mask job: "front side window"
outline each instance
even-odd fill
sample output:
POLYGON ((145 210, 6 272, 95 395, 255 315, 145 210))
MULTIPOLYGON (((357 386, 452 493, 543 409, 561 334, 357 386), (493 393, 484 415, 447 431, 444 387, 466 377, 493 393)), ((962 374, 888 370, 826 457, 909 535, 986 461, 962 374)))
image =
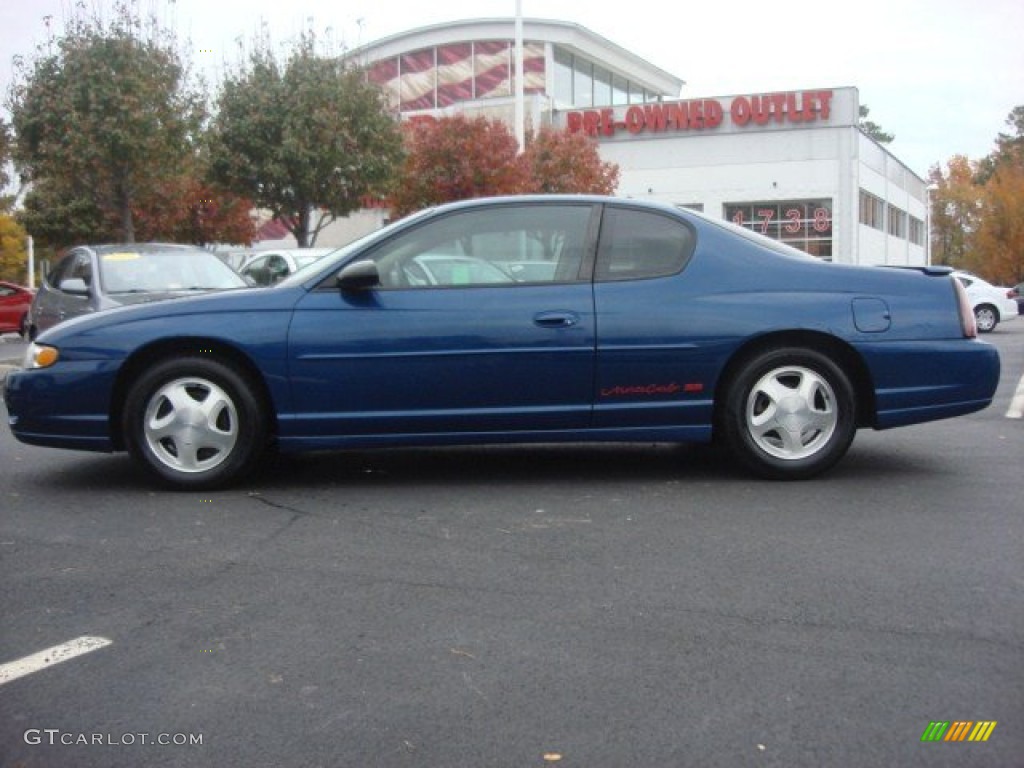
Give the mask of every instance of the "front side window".
POLYGON ((568 282, 579 281, 592 205, 513 205, 457 212, 425 223, 394 238, 375 250, 369 257, 377 264, 382 289, 440 288, 568 282))
POLYGON ((597 259, 595 279, 599 281, 646 279, 671 275, 681 271, 694 251, 695 240, 692 230, 681 221, 656 213, 609 207, 603 216, 597 259))

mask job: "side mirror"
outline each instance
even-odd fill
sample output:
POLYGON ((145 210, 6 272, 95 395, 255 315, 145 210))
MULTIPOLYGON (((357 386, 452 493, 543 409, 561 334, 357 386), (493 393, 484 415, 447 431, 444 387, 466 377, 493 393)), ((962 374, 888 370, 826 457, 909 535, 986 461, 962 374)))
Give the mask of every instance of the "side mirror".
POLYGON ((59 283, 59 289, 63 292, 75 295, 85 296, 89 295, 89 286, 82 278, 66 278, 59 283))
POLYGON ((270 283, 270 275, 269 270, 265 267, 251 267, 246 269, 244 274, 247 278, 252 280, 254 285, 261 286, 268 286, 270 283))
POLYGON ((380 275, 376 264, 369 260, 361 260, 347 265, 337 274, 336 283, 339 288, 344 291, 357 291, 369 289, 380 285, 380 275))

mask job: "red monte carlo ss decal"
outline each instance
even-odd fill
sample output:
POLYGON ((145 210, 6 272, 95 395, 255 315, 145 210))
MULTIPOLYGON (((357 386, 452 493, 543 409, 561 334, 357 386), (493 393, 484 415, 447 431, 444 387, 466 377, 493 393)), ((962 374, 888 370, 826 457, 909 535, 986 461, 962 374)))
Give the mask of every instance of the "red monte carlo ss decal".
POLYGON ((673 382, 666 384, 629 385, 618 385, 613 387, 601 389, 600 393, 602 397, 620 397, 642 395, 671 395, 679 392, 690 393, 695 393, 703 391, 704 385, 698 382, 682 384, 673 382))

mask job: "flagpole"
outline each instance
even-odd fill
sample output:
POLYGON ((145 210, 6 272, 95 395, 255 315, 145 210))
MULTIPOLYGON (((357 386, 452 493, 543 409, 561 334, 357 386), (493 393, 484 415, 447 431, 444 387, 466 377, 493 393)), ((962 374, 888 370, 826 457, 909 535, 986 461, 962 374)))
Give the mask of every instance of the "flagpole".
POLYGON ((524 77, 522 0, 516 0, 515 12, 515 133, 520 153, 525 150, 525 96, 524 77))

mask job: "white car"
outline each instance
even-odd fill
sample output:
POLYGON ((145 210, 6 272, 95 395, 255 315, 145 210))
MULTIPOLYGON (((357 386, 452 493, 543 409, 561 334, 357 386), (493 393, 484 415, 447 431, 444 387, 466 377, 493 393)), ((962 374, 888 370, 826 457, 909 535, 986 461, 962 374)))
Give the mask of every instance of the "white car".
POLYGON ((971 273, 958 271, 953 273, 964 286, 972 304, 979 332, 991 332, 999 323, 1018 317, 1018 303, 1011 297, 1012 289, 993 285, 971 273))
POLYGON ((307 248, 303 249, 289 249, 257 252, 245 262, 239 273, 260 286, 270 286, 328 254, 334 252, 336 248, 307 248))

